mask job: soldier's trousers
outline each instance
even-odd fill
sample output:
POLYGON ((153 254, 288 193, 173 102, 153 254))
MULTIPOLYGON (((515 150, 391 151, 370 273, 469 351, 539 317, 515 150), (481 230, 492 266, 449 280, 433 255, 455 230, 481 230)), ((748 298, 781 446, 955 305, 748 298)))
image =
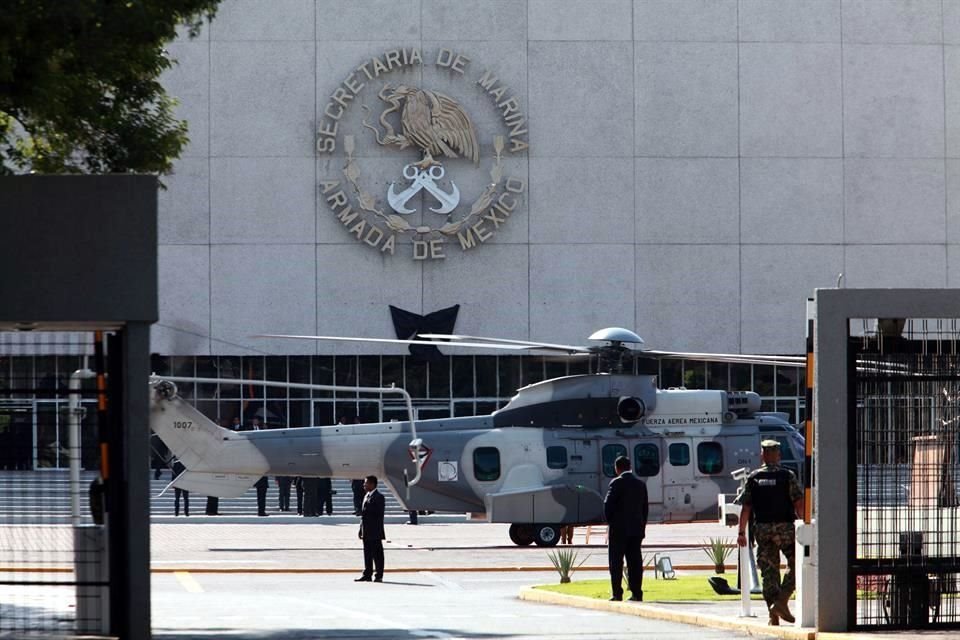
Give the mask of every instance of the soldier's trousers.
POLYGON ((795 591, 795 531, 793 522, 787 523, 754 523, 753 528, 754 537, 757 543, 757 566, 761 575, 763 596, 768 605, 779 599, 787 599, 795 591), (787 558, 787 568, 781 582, 780 569, 780 552, 787 558))

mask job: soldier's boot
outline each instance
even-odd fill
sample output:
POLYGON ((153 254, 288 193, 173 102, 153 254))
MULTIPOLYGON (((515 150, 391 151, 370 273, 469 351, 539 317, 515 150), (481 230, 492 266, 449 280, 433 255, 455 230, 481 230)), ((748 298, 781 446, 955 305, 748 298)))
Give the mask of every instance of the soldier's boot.
POLYGON ((771 615, 775 614, 789 623, 795 623, 795 618, 789 609, 787 602, 791 594, 786 593, 781 595, 768 607, 771 615))

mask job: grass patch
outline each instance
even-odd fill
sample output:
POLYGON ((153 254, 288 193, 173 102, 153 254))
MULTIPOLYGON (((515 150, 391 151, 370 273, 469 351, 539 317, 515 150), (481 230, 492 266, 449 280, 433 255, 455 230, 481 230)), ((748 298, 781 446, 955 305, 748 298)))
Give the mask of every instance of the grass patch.
MULTIPOLYGON (((676 579, 668 580, 655 580, 646 575, 643 582, 644 602, 658 601, 739 601, 740 595, 721 596, 715 593, 706 580, 710 575, 703 574, 699 575, 678 575, 676 579)), ((575 595, 607 600, 611 595, 609 578, 605 580, 585 580, 562 584, 541 585, 534 588, 570 595, 575 595)), ((726 578, 735 588, 736 573, 726 578)), ((751 600, 762 600, 761 594, 754 594, 751 600)), ((625 597, 629 597, 629 591, 625 588, 625 597)))

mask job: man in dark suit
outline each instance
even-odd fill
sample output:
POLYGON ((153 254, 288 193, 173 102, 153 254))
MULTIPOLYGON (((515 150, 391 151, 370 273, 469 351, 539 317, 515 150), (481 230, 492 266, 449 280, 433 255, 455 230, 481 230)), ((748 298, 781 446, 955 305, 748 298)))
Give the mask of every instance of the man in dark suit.
POLYGON ((265 476, 259 479, 255 484, 257 499, 258 516, 263 517, 270 515, 266 511, 266 497, 269 484, 268 478, 265 476))
POLYGON ((378 480, 375 475, 366 476, 364 487, 367 491, 361 507, 361 523, 358 536, 363 540, 364 558, 364 571, 361 577, 356 579, 357 582, 382 582, 384 566, 384 553, 382 541, 385 537, 384 523, 385 505, 384 496, 377 491, 378 480))
MULTIPOLYGON (((183 497, 184 509, 184 513, 186 517, 189 517, 189 491, 178 488, 175 487, 175 500, 174 504, 175 508, 175 516, 179 516, 181 495, 183 497)), ((178 459, 174 458, 171 471, 172 471, 172 479, 175 479, 185 472, 185 467, 178 459)))
POLYGON ((641 547, 647 521, 649 508, 647 487, 644 482, 632 473, 629 459, 622 456, 615 460, 615 470, 618 475, 610 482, 604 502, 604 512, 608 527, 608 564, 611 577, 612 593, 611 601, 619 601, 623 599, 623 562, 626 557, 629 586, 632 601, 642 601, 642 577, 643 568, 641 547))

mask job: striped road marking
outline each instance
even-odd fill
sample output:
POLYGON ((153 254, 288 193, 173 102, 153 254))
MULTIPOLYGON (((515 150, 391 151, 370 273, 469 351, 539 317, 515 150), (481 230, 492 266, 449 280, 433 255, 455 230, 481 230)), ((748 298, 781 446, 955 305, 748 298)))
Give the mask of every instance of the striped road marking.
POLYGON ((202 593, 204 591, 200 584, 191 576, 189 572, 181 571, 175 571, 174 575, 183 588, 188 592, 193 593, 202 593))

